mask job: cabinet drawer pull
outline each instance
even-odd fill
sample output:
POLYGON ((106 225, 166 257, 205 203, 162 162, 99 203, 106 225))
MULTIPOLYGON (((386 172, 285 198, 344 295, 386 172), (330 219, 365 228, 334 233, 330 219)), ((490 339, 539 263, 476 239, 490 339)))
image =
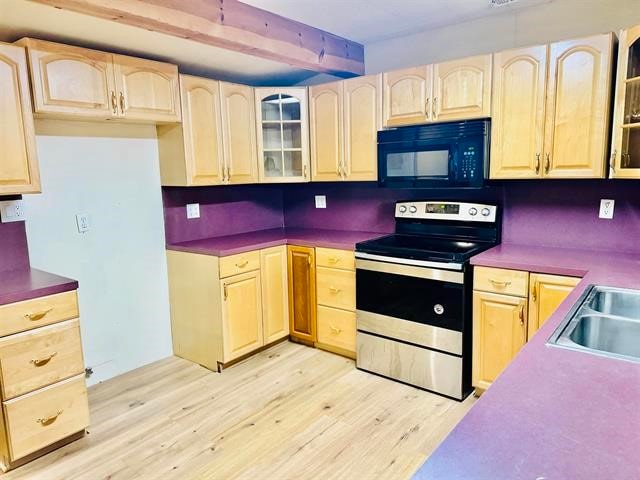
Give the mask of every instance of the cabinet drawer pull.
POLYGON ((511 281, 500 281, 492 279, 489 279, 489 280, 494 286, 503 288, 508 286, 511 285, 511 281))
POLYGON ((249 262, 247 261, 249 260, 245 260, 245 261, 237 263, 236 262, 236 267, 241 268, 243 268, 247 266, 249 262))
POLYGON ((43 426, 47 426, 50 425, 56 421, 59 416, 63 413, 63 410, 58 410, 57 413, 48 417, 36 419, 38 420, 35 421, 43 426))
POLYGON ((332 332, 336 334, 340 334, 342 331, 342 329, 335 327, 332 325, 330 325, 330 328, 332 332))
POLYGON ((27 318, 32 321, 36 321, 40 320, 53 310, 53 307, 51 307, 46 309, 39 312, 29 313, 25 314, 25 318, 27 318))
POLYGON ((50 354, 50 355, 38 358, 32 359, 31 358, 30 363, 34 364, 34 366, 39 367, 46 365, 47 363, 57 355, 57 351, 50 354))
POLYGON ((337 294, 341 292, 342 290, 338 288, 331 286, 329 286, 329 291, 333 294, 337 294))
POLYGON ((341 260, 337 257, 332 257, 334 256, 330 257, 329 256, 328 261, 329 263, 334 264, 338 263, 341 260))

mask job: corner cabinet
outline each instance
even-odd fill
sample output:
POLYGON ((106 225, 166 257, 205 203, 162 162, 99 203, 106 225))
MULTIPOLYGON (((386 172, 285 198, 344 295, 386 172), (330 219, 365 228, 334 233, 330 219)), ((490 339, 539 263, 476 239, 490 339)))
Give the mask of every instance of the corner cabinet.
POLYGON ((315 254, 314 248, 289 245, 288 250, 289 307, 290 327, 291 338, 312 345, 316 340, 316 287, 315 254))
POLYGON ((173 347, 176 355, 204 366, 212 370, 218 370, 270 344, 287 337, 289 333, 287 317, 288 303, 286 260, 286 246, 281 246, 223 257, 219 257, 176 251, 167 251, 173 347))
POLYGON ((619 42, 617 82, 611 153, 611 178, 640 178, 640 25, 620 31, 619 42))
POLYGON ((309 128, 307 98, 307 88, 255 88, 255 99, 257 122, 257 136, 259 177, 261 183, 309 182, 310 178, 308 135, 309 128))
POLYGON ((0 155, 0 195, 35 193, 40 191, 40 179, 36 152, 35 133, 30 95, 26 57, 24 48, 0 42, 0 110, 2 116, 0 122, 0 136, 3 140, 0 155))
POLYGON ((507 366, 525 344, 549 318, 579 282, 579 278, 486 267, 474 267, 473 317, 473 358, 472 377, 477 396, 486 390, 507 366))
POLYGON ((39 40, 25 38, 18 41, 19 45, 26 47, 30 67, 35 113, 43 117, 95 120, 113 119, 149 123, 181 122, 177 66, 169 64, 39 40))
POLYGON ((608 146, 610 95, 614 38, 612 33, 585 38, 559 42, 548 45, 511 50, 494 55, 493 117, 492 122, 492 155, 490 169, 490 179, 558 178, 604 178, 608 146))

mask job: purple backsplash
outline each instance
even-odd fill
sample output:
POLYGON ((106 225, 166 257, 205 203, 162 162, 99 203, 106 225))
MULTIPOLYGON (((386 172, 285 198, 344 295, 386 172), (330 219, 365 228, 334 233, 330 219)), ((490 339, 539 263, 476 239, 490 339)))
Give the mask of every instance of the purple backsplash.
POLYGON ((25 222, 16 222, 14 223, 0 223, 0 272, 10 270, 24 268, 29 266, 29 258, 25 226, 25 222))
POLYGON ((640 253, 640 181, 578 180, 574 181, 522 181, 504 182, 489 190, 448 191, 381 189, 374 183, 320 183, 287 185, 192 188, 163 188, 167 243, 228 235, 284 226, 298 228, 331 229, 388 233, 394 230, 393 207, 396 200, 424 199, 498 202, 504 206, 503 243, 511 243, 619 251, 640 253), (598 220, 599 202, 603 197, 616 200, 614 220, 598 220), (184 206, 192 202, 201 202, 201 220, 187 220, 184 206), (315 195, 327 195, 327 209, 315 209, 315 195))
POLYGON ((163 187, 163 196, 166 242, 171 243, 237 234, 266 229, 283 227, 283 200, 281 187, 268 185, 248 185, 245 186, 189 188, 173 187, 163 187), (200 203, 200 219, 187 219, 185 207, 187 203, 200 203))

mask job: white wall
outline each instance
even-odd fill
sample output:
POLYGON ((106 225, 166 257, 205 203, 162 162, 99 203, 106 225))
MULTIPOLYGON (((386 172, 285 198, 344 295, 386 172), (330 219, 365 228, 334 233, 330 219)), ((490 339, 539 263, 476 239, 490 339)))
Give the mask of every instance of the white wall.
POLYGON ((37 143, 43 190, 43 194, 25 196, 27 212, 27 233, 32 266, 78 280, 82 335, 86 365, 95 368, 89 383, 95 383, 172 354, 162 205, 156 135, 154 126, 119 125, 103 122, 94 124, 56 121, 38 121, 37 126, 37 143), (76 213, 88 213, 91 220, 91 230, 84 234, 77 233, 75 220, 76 213))
MULTIPOLYGON (((548 3, 518 10, 511 10, 505 6, 505 13, 436 29, 365 45, 365 67, 367 73, 376 73, 404 67, 413 66, 472 55, 495 52, 515 47, 541 44, 553 41, 617 30, 640 23, 640 0, 552 0, 548 3)), ((402 8, 399 0, 397 8, 402 8)))

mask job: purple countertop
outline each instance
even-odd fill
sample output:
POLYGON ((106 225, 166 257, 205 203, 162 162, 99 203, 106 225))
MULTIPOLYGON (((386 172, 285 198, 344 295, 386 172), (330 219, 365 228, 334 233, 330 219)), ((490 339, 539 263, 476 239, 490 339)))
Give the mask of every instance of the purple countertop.
POLYGON ((77 289, 79 285, 77 281, 28 267, 0 272, 0 305, 2 305, 35 298, 64 292, 77 289))
POLYGON ((320 247, 353 250, 356 243, 385 235, 384 233, 320 229, 278 228, 233 235, 209 238, 184 242, 168 244, 166 249, 216 256, 227 256, 253 250, 261 249, 279 245, 289 244, 312 247, 320 247))
POLYGON ((517 356, 419 470, 413 478, 447 480, 493 480, 497 479, 522 480, 640 479, 640 364, 547 346, 546 342, 587 287, 592 284, 640 289, 640 255, 600 251, 504 244, 475 256, 471 262, 476 265, 526 270, 536 272, 580 276, 584 278, 533 338, 527 343, 517 356))

